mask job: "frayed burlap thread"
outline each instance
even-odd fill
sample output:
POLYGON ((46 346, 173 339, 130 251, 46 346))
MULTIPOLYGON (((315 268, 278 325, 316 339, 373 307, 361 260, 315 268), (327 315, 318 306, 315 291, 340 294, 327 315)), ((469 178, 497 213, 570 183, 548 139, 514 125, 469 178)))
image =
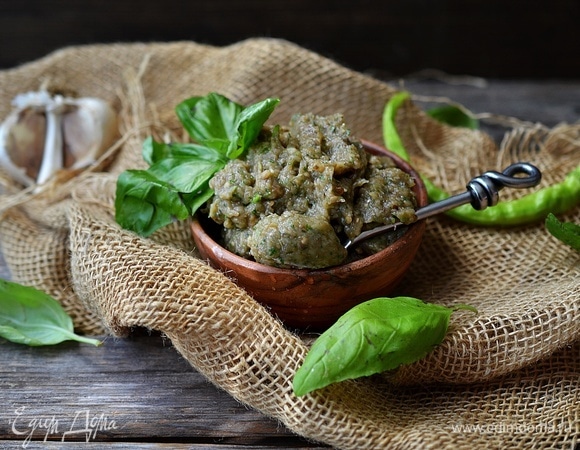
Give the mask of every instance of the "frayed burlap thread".
MULTIPOLYGON (((308 348, 308 341, 289 330, 231 280, 199 259, 189 234, 189 223, 176 223, 146 240, 122 229, 115 223, 113 207, 116 177, 122 170, 142 165, 139 146, 146 135, 177 138, 183 135, 172 108, 185 97, 218 91, 244 104, 277 95, 282 100, 272 122, 285 122, 295 112, 344 113, 354 135, 382 143, 381 119, 383 107, 396 90, 383 82, 349 70, 288 42, 269 39, 253 39, 225 47, 214 47, 192 43, 98 45, 65 49, 34 63, 0 73, 0 117, 7 115, 11 98, 21 91, 37 89, 40 81, 109 100, 119 108, 123 125, 119 151, 107 169, 89 171, 53 190, 15 202, 12 192, 1 196, 0 245, 14 279, 50 292, 72 313, 77 329, 126 336, 135 326, 161 331, 198 371, 240 401, 280 421, 300 435, 341 448, 452 448, 573 448, 579 437, 580 319, 580 256, 548 234, 541 223, 508 229, 475 227, 443 218, 430 219, 418 256, 394 295, 408 295, 447 305, 470 303, 479 313, 454 313, 446 339, 423 360, 390 373, 340 383, 299 399, 292 394, 291 381, 308 348)), ((449 128, 431 120, 411 101, 397 115, 398 126, 415 166, 449 191, 461 191, 470 177, 523 158, 541 166, 545 175, 542 186, 560 181, 577 164, 580 147, 580 125, 563 125, 550 130, 540 125, 509 131, 499 148, 484 132, 449 128)), ((576 207, 562 218, 580 223, 580 208, 576 207)))

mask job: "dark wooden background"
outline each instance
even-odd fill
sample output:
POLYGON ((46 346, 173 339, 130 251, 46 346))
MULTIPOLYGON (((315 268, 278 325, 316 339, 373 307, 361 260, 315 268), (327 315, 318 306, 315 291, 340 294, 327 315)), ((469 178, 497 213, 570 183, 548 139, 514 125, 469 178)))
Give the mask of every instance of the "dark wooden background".
POLYGON ((580 78, 580 47, 579 43, 580 5, 579 0, 364 0, 360 1, 330 0, 118 0, 0 0, 0 68, 9 68, 35 59, 64 46, 92 43, 188 40, 223 46, 250 37, 275 37, 287 39, 331 58, 354 69, 387 76, 403 76, 425 69, 436 69, 449 74, 464 74, 509 79, 580 78))

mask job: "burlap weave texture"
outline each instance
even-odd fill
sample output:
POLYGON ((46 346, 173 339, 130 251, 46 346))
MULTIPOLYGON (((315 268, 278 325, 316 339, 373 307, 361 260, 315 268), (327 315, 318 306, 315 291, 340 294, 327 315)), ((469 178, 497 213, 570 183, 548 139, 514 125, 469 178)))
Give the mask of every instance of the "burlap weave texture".
MULTIPOLYGON (((106 331, 122 336, 137 326, 163 331, 192 366, 239 400, 279 420, 297 433, 342 448, 549 448, 572 448, 579 435, 580 321, 580 256, 548 235, 541 223, 509 229, 473 227, 444 218, 431 219, 418 255, 397 293, 443 304, 468 303, 477 307, 480 314, 455 313, 446 341, 423 360, 386 375, 342 383, 300 399, 292 395, 291 381, 307 350, 307 343, 283 326, 232 281, 196 258, 187 223, 177 224, 145 240, 116 226, 112 206, 117 173, 140 165, 140 143, 147 134, 182 136, 172 108, 186 97, 217 91, 243 104, 274 96, 282 100, 271 121, 283 123, 295 112, 343 113, 355 136, 382 143, 380 120, 385 103, 397 91, 392 86, 345 68, 287 42, 258 38, 221 48, 192 43, 102 45, 66 49, 26 66, 0 73, 0 118, 7 116, 11 99, 19 92, 38 89, 40 83, 110 100, 122 112, 123 136, 113 162, 102 172, 87 173, 5 210, 0 223, 0 243, 14 280, 41 288, 58 298, 72 315, 78 328, 91 333, 106 331)), ((462 190, 469 177, 523 158, 541 166, 545 175, 542 186, 558 181, 578 163, 580 152, 580 125, 564 125, 550 131, 542 127, 512 130, 499 148, 484 132, 448 128, 431 120, 410 102, 398 116, 399 129, 416 167, 450 191, 462 190)), ((18 195, 7 188, 0 200, 6 206, 18 195)), ((580 208, 576 207, 564 219, 580 222, 580 208)))

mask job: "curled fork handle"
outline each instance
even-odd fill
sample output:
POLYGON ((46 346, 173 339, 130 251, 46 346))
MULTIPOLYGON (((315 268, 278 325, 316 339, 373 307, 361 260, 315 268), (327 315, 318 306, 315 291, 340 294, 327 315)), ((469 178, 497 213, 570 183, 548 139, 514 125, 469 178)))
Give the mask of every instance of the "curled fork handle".
POLYGON ((527 188, 537 186, 541 180, 541 171, 531 164, 519 162, 508 166, 503 172, 489 171, 469 181, 466 192, 458 194, 443 200, 426 206, 420 209, 416 213, 418 221, 434 215, 442 213, 459 206, 470 203, 475 210, 483 210, 490 206, 495 206, 499 200, 499 191, 505 187, 516 188, 527 188), (516 177, 517 174, 525 174, 525 177, 516 177))

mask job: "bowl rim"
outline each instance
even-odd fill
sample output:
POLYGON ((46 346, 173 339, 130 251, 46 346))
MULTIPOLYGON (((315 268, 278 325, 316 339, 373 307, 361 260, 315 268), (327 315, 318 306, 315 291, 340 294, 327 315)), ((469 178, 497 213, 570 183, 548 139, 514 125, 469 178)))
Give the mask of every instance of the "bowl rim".
MULTIPOLYGON (((204 228, 197 212, 192 218, 191 227, 192 234, 208 246, 220 248, 220 255, 235 265, 258 272, 270 274, 292 274, 303 277, 346 272, 351 272, 373 264, 378 260, 380 260, 389 253, 398 251, 400 247, 407 243, 402 238, 412 233, 422 233, 425 226, 424 221, 415 222, 409 225, 406 233, 390 245, 374 254, 342 264, 318 269, 280 268, 263 264, 247 259, 228 250, 217 242, 213 238, 204 228)), ((412 177, 415 182, 414 189, 418 204, 417 208, 423 207, 428 203, 427 192, 420 175, 413 166, 395 153, 377 144, 367 140, 359 139, 364 148, 371 153, 390 157, 396 163, 397 167, 401 168, 412 177)))

